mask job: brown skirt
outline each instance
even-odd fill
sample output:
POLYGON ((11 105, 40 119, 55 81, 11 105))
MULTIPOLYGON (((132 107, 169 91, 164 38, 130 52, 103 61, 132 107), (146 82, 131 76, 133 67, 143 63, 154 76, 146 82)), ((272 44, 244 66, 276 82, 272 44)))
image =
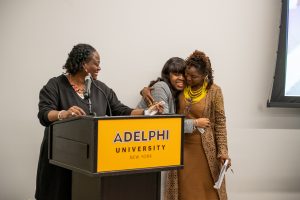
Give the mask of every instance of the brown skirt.
POLYGON ((213 188, 214 184, 202 144, 201 134, 185 134, 184 149, 184 169, 178 171, 179 185, 179 200, 219 200, 219 198, 216 190, 213 188))

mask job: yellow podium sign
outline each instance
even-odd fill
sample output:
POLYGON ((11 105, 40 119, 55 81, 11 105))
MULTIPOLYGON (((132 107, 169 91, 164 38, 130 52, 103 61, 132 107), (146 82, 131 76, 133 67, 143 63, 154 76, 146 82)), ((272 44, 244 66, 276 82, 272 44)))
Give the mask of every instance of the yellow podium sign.
POLYGON ((182 124, 182 117, 164 117, 162 118, 138 118, 116 119, 98 120, 98 137, 97 160, 97 173, 106 172, 152 168, 175 166, 181 166, 182 124))

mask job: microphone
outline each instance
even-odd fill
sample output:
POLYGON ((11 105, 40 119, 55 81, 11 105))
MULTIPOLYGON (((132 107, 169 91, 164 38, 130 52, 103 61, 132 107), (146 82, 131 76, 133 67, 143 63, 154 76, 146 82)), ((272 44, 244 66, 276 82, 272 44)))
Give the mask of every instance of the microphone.
POLYGON ((84 94, 83 94, 85 99, 89 99, 90 98, 91 88, 91 79, 90 75, 87 75, 85 78, 85 89, 84 94))
POLYGON ((91 91, 91 82, 92 82, 90 74, 86 76, 85 79, 85 90, 83 96, 84 94, 84 99, 88 100, 89 109, 90 115, 96 116, 94 115, 96 114, 92 112, 92 105, 90 97, 91 91))

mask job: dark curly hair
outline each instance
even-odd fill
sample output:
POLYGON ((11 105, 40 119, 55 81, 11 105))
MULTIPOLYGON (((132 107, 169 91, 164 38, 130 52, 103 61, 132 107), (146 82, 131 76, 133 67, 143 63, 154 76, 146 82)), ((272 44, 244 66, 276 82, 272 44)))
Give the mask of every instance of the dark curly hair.
POLYGON ((209 58, 205 53, 198 50, 196 50, 186 59, 186 63, 187 67, 191 67, 192 66, 196 68, 199 73, 204 74, 208 76, 208 82, 207 89, 209 89, 213 83, 214 80, 212 66, 211 68, 211 63, 209 58))
POLYGON ((62 69, 66 69, 66 72, 71 74, 73 75, 82 70, 83 68, 83 64, 89 62, 91 59, 94 52, 96 52, 96 49, 90 45, 88 44, 79 44, 75 45, 69 54, 65 64, 62 69))
POLYGON ((170 73, 179 73, 184 75, 185 70, 186 66, 184 59, 177 57, 173 57, 169 59, 168 59, 163 68, 161 72, 161 77, 157 78, 157 79, 150 82, 149 87, 153 86, 156 82, 160 81, 164 81, 169 87, 173 96, 176 100, 176 98, 180 92, 181 91, 177 91, 171 84, 170 79, 170 73))

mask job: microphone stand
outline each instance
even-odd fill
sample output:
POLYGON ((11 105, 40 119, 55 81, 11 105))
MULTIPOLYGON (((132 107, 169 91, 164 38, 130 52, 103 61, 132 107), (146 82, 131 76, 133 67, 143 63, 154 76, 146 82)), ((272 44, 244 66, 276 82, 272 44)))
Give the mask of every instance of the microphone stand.
POLYGON ((87 96, 86 94, 86 98, 88 101, 89 111, 89 115, 94 116, 95 118, 96 114, 95 112, 92 112, 92 105, 90 97, 90 94, 88 94, 87 96))
POLYGON ((112 116, 112 112, 111 108, 110 103, 107 96, 103 90, 98 86, 97 85, 94 81, 95 80, 91 79, 94 86, 101 92, 102 92, 102 93, 104 96, 107 103, 108 108, 109 112, 109 116, 112 116))
POLYGON ((90 97, 88 99, 89 110, 89 114, 95 116, 95 113, 92 112, 92 105, 90 97))
POLYGON ((95 118, 96 114, 95 112, 92 112, 92 105, 90 97, 89 97, 85 99, 89 100, 88 101, 89 110, 89 114, 90 116, 94 116, 95 118))

